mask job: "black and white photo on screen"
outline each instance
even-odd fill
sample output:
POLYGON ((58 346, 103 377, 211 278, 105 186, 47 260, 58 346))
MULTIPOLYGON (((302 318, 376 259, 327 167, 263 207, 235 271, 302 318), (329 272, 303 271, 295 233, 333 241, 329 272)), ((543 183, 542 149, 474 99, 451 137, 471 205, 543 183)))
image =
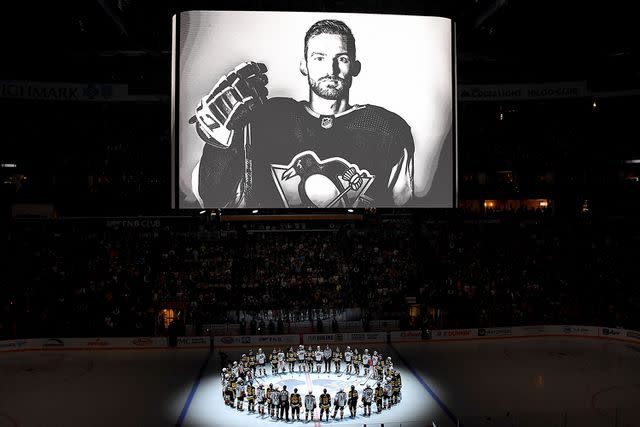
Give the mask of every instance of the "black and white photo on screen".
POLYGON ((176 70, 175 92, 178 208, 260 207, 265 208, 419 207, 453 207, 455 202, 454 48, 452 42, 453 25, 448 18, 413 16, 329 13, 196 11, 179 14, 174 55, 176 70))

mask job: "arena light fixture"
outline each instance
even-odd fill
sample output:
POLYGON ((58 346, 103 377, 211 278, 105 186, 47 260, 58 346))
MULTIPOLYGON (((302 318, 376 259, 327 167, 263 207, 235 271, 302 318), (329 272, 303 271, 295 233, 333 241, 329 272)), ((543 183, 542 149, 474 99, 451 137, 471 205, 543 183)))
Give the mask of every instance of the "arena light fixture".
POLYGON ((252 210, 253 215, 254 214, 257 214, 258 213, 258 209, 256 209, 252 210))
POLYGON ((348 209, 346 210, 350 213, 353 213, 355 211, 352 209, 348 209))

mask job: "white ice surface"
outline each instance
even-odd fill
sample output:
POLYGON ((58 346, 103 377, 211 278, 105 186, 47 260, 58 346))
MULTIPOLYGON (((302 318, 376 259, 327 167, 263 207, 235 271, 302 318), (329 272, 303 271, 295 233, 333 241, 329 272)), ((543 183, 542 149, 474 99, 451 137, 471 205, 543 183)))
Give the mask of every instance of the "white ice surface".
MULTIPOLYGON (((413 369, 451 411, 467 426, 577 426, 640 426, 640 345, 602 340, 553 338, 394 345, 413 369)), ((144 350, 140 351, 61 351, 37 353, 33 352, 0 354, 0 426, 150 426, 175 425, 206 357, 206 350, 144 350)), ((411 370, 394 357, 403 379, 403 401, 388 411, 365 418, 360 407, 357 420, 329 421, 336 426, 364 425, 392 427, 394 422, 424 421, 436 419, 438 427, 452 425, 449 418, 421 384, 411 370)), ((216 353, 210 360, 183 422, 184 426, 260 426, 285 424, 238 412, 224 405, 221 396, 216 353)), ((345 378, 328 378, 326 374, 312 374, 314 391, 318 397, 321 387, 349 387, 351 382, 345 378)), ((306 381, 286 374, 280 381, 286 381, 290 389, 302 383, 301 395, 306 393, 306 381)), ((228 353, 233 358, 239 353, 228 353)))

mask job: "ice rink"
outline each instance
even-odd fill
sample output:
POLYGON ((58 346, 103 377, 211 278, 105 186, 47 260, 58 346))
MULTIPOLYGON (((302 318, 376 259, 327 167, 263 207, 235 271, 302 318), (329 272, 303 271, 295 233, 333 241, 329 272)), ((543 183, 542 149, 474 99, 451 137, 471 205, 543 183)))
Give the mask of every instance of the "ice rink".
MULTIPOLYGON (((330 420, 328 424, 348 426, 430 426, 433 420, 438 427, 456 425, 457 418, 466 426, 640 426, 640 346, 618 341, 572 338, 532 338, 463 342, 432 342, 424 344, 395 344, 393 349, 385 346, 378 349, 391 356, 402 374, 403 399, 400 404, 380 414, 364 417, 359 407, 357 419, 330 420)), ((148 350, 14 352, 0 354, 0 426, 68 426, 72 425, 111 426, 171 425, 192 426, 259 426, 285 423, 232 409, 222 403, 217 353, 210 356, 207 350, 148 350)), ((317 398, 323 387, 333 390, 353 384, 361 391, 363 378, 330 376, 326 374, 286 374, 268 381, 287 385, 291 391, 295 386, 304 395, 311 383, 317 398)), ((232 360, 247 350, 227 351, 232 360)))

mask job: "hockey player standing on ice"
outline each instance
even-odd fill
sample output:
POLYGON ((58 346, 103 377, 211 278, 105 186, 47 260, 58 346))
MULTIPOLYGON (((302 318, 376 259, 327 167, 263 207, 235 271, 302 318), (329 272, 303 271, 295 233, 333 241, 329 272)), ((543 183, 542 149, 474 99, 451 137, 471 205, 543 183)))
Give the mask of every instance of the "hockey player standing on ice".
POLYGON ((309 346, 306 352, 306 356, 307 372, 313 372, 314 352, 311 346, 309 346))
POLYGON ((319 373, 321 372, 323 355, 324 354, 319 345, 315 352, 315 354, 316 372, 319 373))
POLYGON ((292 421, 296 421, 294 420, 300 421, 300 407, 302 403, 300 394, 298 393, 298 389, 294 387, 294 390, 290 397, 291 413, 291 415, 292 421))
POLYGON ((266 401, 268 413, 272 416, 273 414, 273 408, 271 394, 272 394, 274 390, 273 388, 273 384, 269 384, 269 386, 266 391, 266 401))
POLYGON ((266 390, 264 388, 263 384, 260 384, 256 392, 256 398, 258 405, 258 409, 259 415, 264 416, 265 412, 264 413, 264 408, 267 398, 266 394, 266 390))
POLYGON ((363 395, 362 400, 364 408, 364 415, 366 415, 370 416, 371 414, 371 406, 373 398, 373 390, 368 384, 363 391, 363 395))
POLYGON ((335 369, 335 373, 339 373, 341 370, 341 366, 342 354, 340 351, 339 347, 336 347, 335 351, 333 353, 333 358, 335 369))
POLYGON ((324 372, 326 373, 330 373, 331 369, 331 364, 332 352, 328 344, 327 344, 323 352, 324 366, 324 372))
POLYGON ((294 371, 294 366, 296 359, 296 354, 294 351, 294 349, 292 345, 287 353, 287 360, 289 367, 289 372, 293 373, 294 371))
POLYGON ((385 409, 389 409, 391 405, 390 404, 393 394, 393 390, 391 384, 387 379, 383 383, 384 396, 383 397, 383 405, 385 409))
POLYGON ((266 356, 263 352, 261 348, 259 348, 256 357, 257 368, 258 374, 263 376, 266 375, 266 371, 265 366, 266 356))
POLYGON ((349 345, 347 347, 344 353, 344 357, 346 365, 346 372, 347 374, 351 374, 352 370, 352 360, 353 354, 349 345))
POLYGON ((243 382, 242 378, 238 378, 237 382, 236 391, 237 407, 238 411, 242 411, 243 409, 243 403, 245 395, 244 384, 244 380, 243 382))
POLYGON ((377 351, 374 351, 374 353, 372 357, 372 368, 374 371, 374 378, 377 380, 381 380, 382 376, 381 355, 379 355, 377 351))
POLYGON ((278 372, 278 355, 276 349, 274 348, 271 355, 270 354, 271 370, 271 374, 272 376, 277 374, 278 372))
MULTIPOLYGON (((350 104, 349 93, 354 78, 360 73, 362 65, 356 58, 356 42, 351 30, 343 21, 322 19, 307 30, 304 40, 304 54, 298 68, 309 84, 309 100, 299 102, 289 98, 268 98, 266 66, 252 62, 239 65, 234 71, 221 78, 211 92, 202 98, 191 121, 205 144, 198 168, 198 184, 194 191, 204 207, 338 207, 399 206, 407 204, 414 195, 413 170, 414 144, 410 126, 399 115, 374 105, 350 104), (252 136, 250 148, 246 144, 248 133, 252 136)), ((383 90, 394 87, 392 79, 371 90, 383 90)))
POLYGON ((254 370, 250 368, 245 371, 245 381, 250 384, 253 383, 254 379, 254 370))
POLYGON ((298 372, 302 373, 301 372, 305 371, 305 366, 304 368, 305 362, 305 357, 306 353, 303 345, 299 345, 299 347, 297 351, 298 365, 298 372))
POLYGON ((278 371, 279 373, 283 373, 286 372, 285 363, 285 354, 283 350, 279 348, 278 353, 278 371))
POLYGON ((272 418, 279 417, 279 404, 280 392, 277 386, 271 393, 271 416, 272 418))
POLYGON ((375 399, 377 411, 379 413, 382 411, 383 407, 383 402, 384 390, 380 382, 378 382, 376 388, 374 392, 375 399))
POLYGON ((327 389, 324 389, 322 395, 321 393, 319 401, 320 405, 320 420, 322 420, 322 417, 323 413, 326 413, 326 421, 328 421, 329 417, 330 408, 331 404, 331 400, 330 395, 327 391, 327 389))
POLYGON ((354 374, 355 373, 357 377, 360 373, 360 371, 361 355, 359 354, 357 349, 354 349, 354 353, 352 357, 352 361, 354 370, 354 374))
POLYGON ((344 408, 347 402, 347 395, 343 390, 341 387, 338 392, 336 394, 334 400, 335 407, 334 409, 334 413, 332 417, 334 420, 336 417, 339 410, 340 412, 340 418, 342 421, 344 412, 344 408))
POLYGON ((249 382, 246 387, 246 394, 248 406, 248 411, 251 412, 255 412, 255 406, 256 390, 254 386, 253 386, 251 382, 249 382))
POLYGON ((289 393, 286 385, 283 385, 283 389, 280 393, 279 398, 280 402, 279 403, 279 415, 278 419, 286 419, 286 421, 289 421, 289 393))
POLYGON ((356 414, 356 410, 358 401, 358 393, 354 385, 352 385, 348 395, 348 401, 350 414, 351 418, 354 418, 356 414))
POLYGON ((255 370, 256 363, 256 359, 253 353, 253 352, 252 348, 249 352, 248 357, 248 368, 252 370, 255 370))
POLYGON ((395 370, 393 372, 392 382, 393 394, 393 403, 396 404, 400 402, 401 400, 401 377, 399 371, 395 370))
POLYGON ((384 372, 385 376, 388 376, 390 371, 391 373, 393 370, 393 362, 391 357, 387 357, 384 367, 384 372))
POLYGON ((371 357, 369 353, 368 349, 365 349, 363 354, 362 355, 362 362, 364 369, 364 375, 367 376, 369 375, 370 363, 371 357))
POLYGON ((311 390, 310 390, 306 396, 305 397, 305 421, 309 421, 309 416, 313 421, 313 414, 316 407, 316 399, 311 390))

